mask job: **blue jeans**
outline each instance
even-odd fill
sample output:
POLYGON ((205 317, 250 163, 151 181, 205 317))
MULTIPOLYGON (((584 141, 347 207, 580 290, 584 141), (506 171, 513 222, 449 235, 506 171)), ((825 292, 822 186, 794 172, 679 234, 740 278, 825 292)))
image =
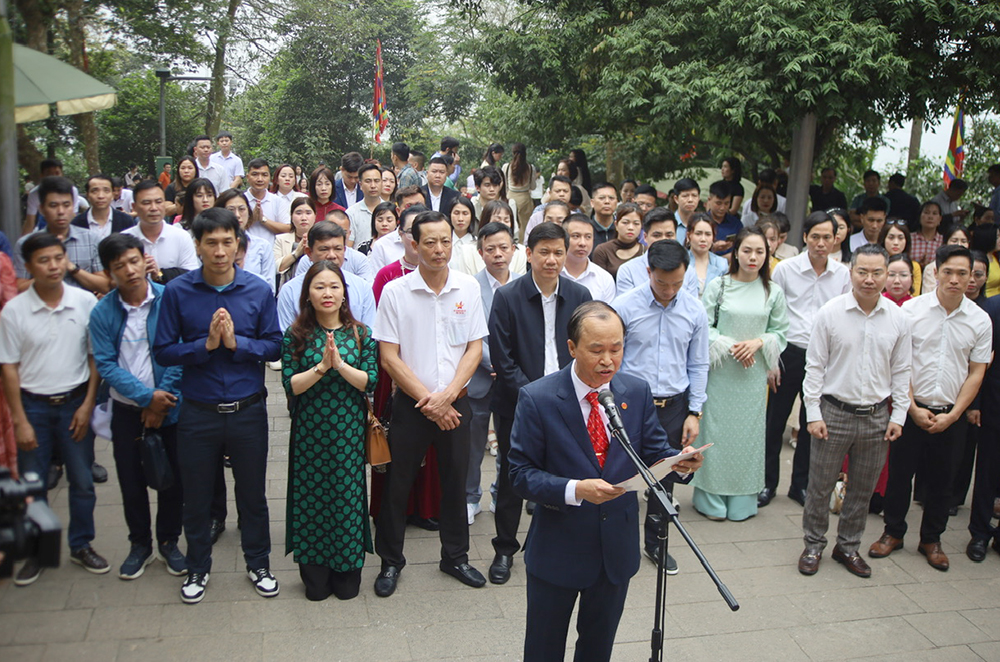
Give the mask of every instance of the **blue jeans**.
MULTIPOLYGON (((69 486, 69 498, 70 520, 67 535, 70 550, 75 551, 88 546, 95 536, 94 513, 96 497, 91 468, 94 461, 94 435, 90 429, 79 443, 73 440, 69 428, 73 415, 83 402, 84 396, 79 396, 61 405, 55 406, 27 397, 22 397, 23 406, 28 420, 34 429, 38 446, 32 451, 18 450, 18 468, 22 476, 27 472, 32 471, 38 474, 44 484, 47 480, 49 466, 54 448, 58 448, 64 464, 69 486)), ((40 498, 47 501, 47 495, 40 498)))

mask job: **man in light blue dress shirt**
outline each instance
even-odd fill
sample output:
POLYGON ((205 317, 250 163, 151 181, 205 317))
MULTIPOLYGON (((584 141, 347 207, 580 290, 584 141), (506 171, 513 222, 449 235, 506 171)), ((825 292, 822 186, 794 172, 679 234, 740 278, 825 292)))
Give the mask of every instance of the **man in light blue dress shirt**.
MULTIPOLYGON (((698 298, 689 292, 686 286, 689 261, 689 254, 676 240, 669 239, 653 242, 646 254, 649 266, 645 286, 638 286, 616 298, 612 305, 623 319, 626 339, 621 371, 644 380, 649 384, 660 423, 666 431, 669 443, 675 448, 693 445, 699 433, 699 423, 705 401, 709 361, 708 321, 705 310, 698 298)), ((658 556, 658 530, 663 511, 657 500, 649 499, 646 519, 644 552, 654 561, 658 556)), ((667 574, 677 573, 677 564, 668 555, 667 574)), ((664 488, 672 494, 673 481, 669 474, 663 481, 664 488)))
MULTIPOLYGON (((678 223, 673 213, 665 207, 656 207, 645 214, 643 221, 643 231, 648 248, 658 241, 668 239, 677 240, 678 223)), ((619 296, 640 285, 645 285, 648 281, 648 252, 628 261, 619 268, 616 278, 616 289, 619 296)), ((685 272, 684 290, 690 293, 695 299, 699 298, 699 286, 696 272, 692 269, 685 272)))

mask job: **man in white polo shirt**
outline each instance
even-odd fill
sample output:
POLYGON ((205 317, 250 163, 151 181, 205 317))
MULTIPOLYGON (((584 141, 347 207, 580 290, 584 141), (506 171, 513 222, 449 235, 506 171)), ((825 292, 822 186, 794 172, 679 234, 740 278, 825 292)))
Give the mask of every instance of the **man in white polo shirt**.
POLYGON ((350 220, 350 229, 348 239, 349 246, 358 247, 372 238, 372 214, 378 204, 382 201, 380 196, 381 184, 381 172, 377 165, 369 163, 362 166, 358 171, 359 185, 363 194, 362 200, 354 203, 347 210, 347 214, 350 220))
POLYGON ((226 131, 220 131, 217 136, 216 141, 220 151, 211 154, 210 160, 223 166, 228 182, 228 188, 240 188, 243 182, 244 170, 242 159, 232 151, 232 144, 233 140, 231 132, 226 131))
POLYGON ((194 140, 194 155, 197 163, 198 177, 205 178, 212 182, 215 189, 216 197, 229 188, 231 182, 226 173, 226 169, 222 164, 211 159, 212 147, 211 138, 207 135, 199 135, 194 140))
POLYGON ((134 192, 135 200, 135 208, 140 223, 124 232, 140 238, 144 246, 147 274, 155 282, 163 284, 188 271, 200 268, 200 266, 191 236, 181 228, 164 222, 165 199, 163 191, 155 180, 145 180, 137 185, 134 192))
POLYGON ((605 270, 592 262, 589 257, 593 249, 594 233, 593 225, 587 215, 576 213, 569 216, 562 224, 569 238, 569 247, 565 264, 561 273, 570 280, 586 287, 590 292, 594 300, 599 300, 610 304, 616 296, 616 287, 614 278, 605 270))
POLYGON ((290 207, 282 198, 268 190, 270 182, 270 170, 268 162, 261 158, 255 158, 247 164, 249 189, 245 194, 250 214, 250 221, 246 232, 267 242, 267 247, 273 247, 276 235, 291 232, 290 207))
POLYGON ((381 296, 373 336, 379 342, 382 365, 398 388, 393 398, 390 444, 393 460, 388 470, 376 529, 375 550, 381 558, 381 570, 375 583, 376 596, 386 597, 394 593, 400 572, 406 563, 403 550, 407 505, 412 484, 429 446, 433 445, 437 451, 442 493, 440 517, 441 560, 438 568, 465 584, 477 588, 485 586, 485 577, 468 563, 469 535, 465 494, 469 455, 471 411, 466 388, 482 357, 482 339, 488 335, 480 287, 475 278, 448 268, 452 247, 452 226, 445 215, 428 210, 417 215, 412 226, 412 240, 420 258, 417 270, 386 285, 381 296))
MULTIPOLYGON (((89 345, 88 328, 89 314, 98 301, 91 292, 75 287, 66 287, 63 281, 67 267, 66 248, 54 233, 40 232, 28 236, 19 248, 26 268, 32 279, 28 289, 10 301, 0 314, 0 361, 3 385, 13 424, 18 451, 19 473, 34 472, 41 476, 47 475, 54 448, 59 448, 69 482, 69 524, 67 532, 71 561, 96 574, 107 573, 110 568, 106 560, 94 551, 90 543, 95 538, 94 511, 96 496, 91 469, 94 459, 94 438, 90 430, 90 418, 96 401, 99 379, 89 345)), ((25 586, 37 580, 42 568, 36 559, 29 558, 15 576, 15 585, 25 586)))
POLYGON ((901 438, 893 444, 889 459, 889 472, 884 505, 885 532, 869 549, 869 557, 882 558, 903 547, 903 539, 907 529, 906 517, 910 504, 914 476, 925 484, 918 550, 932 567, 942 571, 949 570, 949 561, 941 546, 940 538, 947 525, 955 443, 964 443, 964 428, 955 425, 977 394, 992 354, 992 324, 989 315, 965 295, 972 273, 973 259, 968 247, 948 244, 938 249, 936 256, 938 279, 937 290, 906 302, 901 309, 908 315, 912 336, 911 400, 901 438))

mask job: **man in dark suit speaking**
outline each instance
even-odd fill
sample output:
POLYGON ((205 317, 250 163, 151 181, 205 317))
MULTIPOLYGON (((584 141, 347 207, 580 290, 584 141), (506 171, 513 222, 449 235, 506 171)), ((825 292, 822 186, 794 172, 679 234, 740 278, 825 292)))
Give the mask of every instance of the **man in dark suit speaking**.
MULTIPOLYGON (((524 545, 527 576, 527 607, 524 658, 526 662, 563 660, 569 622, 576 600, 580 596, 575 661, 609 661, 630 578, 637 572, 640 559, 637 530, 639 517, 637 497, 613 486, 637 473, 625 452, 607 433, 607 416, 597 401, 598 392, 611 387, 627 434, 640 457, 648 464, 675 454, 657 418, 649 386, 644 381, 617 372, 622 362, 624 325, 612 307, 596 300, 579 305, 570 319, 568 344, 573 363, 520 389, 511 436, 510 479, 517 494, 538 504, 524 545)), ((676 472, 685 480, 703 463, 700 454, 677 465, 676 472)))

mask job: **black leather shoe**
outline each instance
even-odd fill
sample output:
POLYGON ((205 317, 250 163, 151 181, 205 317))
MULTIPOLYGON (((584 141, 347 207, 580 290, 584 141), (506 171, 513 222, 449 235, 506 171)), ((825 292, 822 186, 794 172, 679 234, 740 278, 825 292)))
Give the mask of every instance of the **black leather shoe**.
POLYGON ((108 472, 106 468, 96 462, 92 463, 92 478, 94 483, 104 483, 108 481, 108 472))
POLYGON ((999 555, 1000 553, 1000 537, 995 537, 991 546, 999 555))
POLYGON ((489 570, 489 582, 496 584, 504 584, 509 580, 513 563, 513 559, 512 555, 496 554, 489 570))
POLYGON ((211 521, 210 528, 211 544, 214 545, 225 530, 226 530, 225 521, 213 519, 211 521))
POLYGON ((952 517, 957 516, 958 512, 958 506, 953 506, 949 509, 948 513, 949 517, 952 517))
POLYGON ((983 540, 971 539, 966 548, 966 553, 969 559, 978 563, 984 561, 987 553, 987 541, 983 540))
POLYGON ((407 523, 427 531, 439 531, 440 527, 439 519, 431 518, 422 518, 415 515, 411 515, 407 517, 407 523))
POLYGON ((486 585, 486 580, 480 572, 467 563, 453 565, 443 560, 438 564, 441 571, 452 576, 468 586, 475 588, 480 588, 486 585))
POLYGON ((57 486, 63 474, 63 466, 54 464, 50 465, 47 480, 47 489, 50 491, 54 490, 57 486))
POLYGON ((757 504, 760 509, 766 506, 771 502, 775 495, 775 491, 773 489, 765 487, 764 489, 760 491, 757 497, 757 504))
POLYGON ((804 508, 805 502, 805 491, 800 489, 790 489, 788 493, 788 497, 797 503, 804 508))
POLYGON ((374 585, 375 594, 380 597, 387 597, 392 595, 396 588, 401 568, 394 566, 384 566, 376 579, 374 585))

